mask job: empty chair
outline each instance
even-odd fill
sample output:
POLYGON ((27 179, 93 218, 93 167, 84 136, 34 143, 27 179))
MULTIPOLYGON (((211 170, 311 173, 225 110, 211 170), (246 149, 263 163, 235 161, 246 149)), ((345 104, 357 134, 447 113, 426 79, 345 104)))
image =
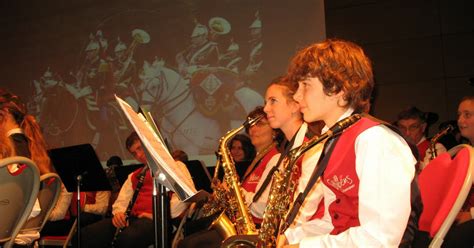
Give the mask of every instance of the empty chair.
POLYGON ((463 204, 468 194, 472 184, 471 171, 474 164, 474 149, 468 145, 460 145, 451 149, 446 153, 442 154, 430 162, 419 175, 419 183, 421 195, 424 207, 419 223, 419 229, 428 233, 432 239, 429 247, 439 247, 441 246, 448 231, 453 223, 463 204))
POLYGON ((39 186, 39 171, 35 163, 29 159, 24 157, 10 157, 0 160, 0 243, 6 248, 11 247, 13 244, 16 236, 26 221, 31 212, 37 197, 39 186), (14 165, 19 164, 19 169, 12 174, 8 169, 8 165, 14 165))

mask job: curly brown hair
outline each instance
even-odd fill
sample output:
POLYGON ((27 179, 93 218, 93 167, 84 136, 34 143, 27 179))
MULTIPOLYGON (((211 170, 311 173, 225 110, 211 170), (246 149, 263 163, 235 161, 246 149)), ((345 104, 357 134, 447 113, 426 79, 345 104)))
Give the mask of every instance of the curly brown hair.
POLYGON ((18 126, 22 129, 25 135, 28 139, 29 149, 31 154, 31 158, 37 165, 41 174, 43 174, 54 171, 49 157, 47 151, 47 145, 45 141, 39 125, 33 116, 28 114, 25 104, 21 101, 19 97, 3 89, 0 89, 0 108, 8 111, 13 117, 18 126))
POLYGON ((332 95, 344 91, 344 98, 349 106, 360 112, 368 112, 370 105, 370 97, 372 93, 374 85, 373 75, 371 63, 361 47, 352 42, 336 39, 328 39, 320 43, 313 44, 299 51, 292 60, 288 72, 289 81, 299 82, 311 77, 316 77, 322 82, 325 95, 332 95))

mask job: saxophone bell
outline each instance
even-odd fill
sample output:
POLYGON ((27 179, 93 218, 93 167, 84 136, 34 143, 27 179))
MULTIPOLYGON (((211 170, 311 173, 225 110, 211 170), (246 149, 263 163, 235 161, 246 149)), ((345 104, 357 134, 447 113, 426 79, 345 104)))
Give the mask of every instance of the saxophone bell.
POLYGON ((237 235, 233 222, 229 219, 225 213, 225 211, 222 211, 222 212, 211 224, 208 229, 208 230, 213 229, 215 229, 220 235, 223 239, 224 240, 228 239, 229 237, 237 235))

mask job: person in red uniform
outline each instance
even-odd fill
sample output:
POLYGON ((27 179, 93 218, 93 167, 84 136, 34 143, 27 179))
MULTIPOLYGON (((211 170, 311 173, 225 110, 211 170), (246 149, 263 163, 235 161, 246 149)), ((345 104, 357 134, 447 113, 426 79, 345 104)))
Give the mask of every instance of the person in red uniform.
MULTIPOLYGON (((144 166, 131 173, 127 179, 123 184, 117 199, 113 205, 112 211, 113 217, 105 219, 101 221, 88 226, 81 231, 81 245, 84 247, 108 247, 112 242, 117 228, 125 228, 117 236, 114 242, 114 247, 147 247, 153 243, 154 239, 154 231, 152 213, 153 212, 152 205, 153 179, 146 166, 144 166), (143 171, 145 176, 137 197, 127 221, 126 216, 126 210, 137 186, 143 171)), ((146 165, 147 161, 138 134, 134 132, 126 139, 126 146, 129 152, 140 162, 146 165)), ((176 194, 172 194, 170 201, 171 218, 176 218, 181 216, 190 204, 182 202, 177 198, 176 194)), ((180 162, 177 162, 178 169, 182 171, 189 181, 192 183, 192 179, 184 164, 180 162)), ((75 245, 78 243, 73 241, 72 244, 75 245)))
MULTIPOLYGON (((303 200, 301 211, 315 213, 311 215, 296 216, 286 231, 279 238, 278 246, 299 247, 398 247, 407 228, 407 223, 411 223, 411 190, 414 177, 416 160, 407 142, 393 130, 376 119, 364 115, 361 119, 337 136, 325 143, 325 148, 312 156, 324 156, 318 163, 317 168, 326 164, 325 170, 308 195, 317 195, 312 199, 318 199, 309 204, 303 200)), ((298 83, 298 89, 293 98, 299 103, 305 122, 312 122, 322 120, 325 124, 322 134, 339 121, 355 113, 367 113, 370 106, 370 98, 374 84, 371 64, 361 47, 351 42, 334 39, 329 39, 319 43, 313 44, 299 51, 292 61, 289 71, 289 77, 298 83)))
MULTIPOLYGON (((405 109, 398 114, 397 120, 396 124, 404 136, 411 142, 416 145, 419 153, 420 169, 423 169, 429 162, 432 157, 429 148, 430 144, 430 140, 426 138, 425 134, 427 129, 426 113, 422 111, 415 107, 410 107, 405 109)), ((440 143, 435 143, 436 154, 439 154, 443 152, 446 152, 446 148, 440 143)))
MULTIPOLYGON (((448 233, 443 244, 443 247, 473 247, 474 245, 474 223, 474 186, 472 186, 467 198, 460 212, 457 216, 455 222, 448 233)), ((462 99, 458 107, 458 124, 462 137, 466 138, 471 146, 474 145, 474 95, 467 96, 462 99)), ((472 172, 471 178, 474 178, 474 169, 472 172)))

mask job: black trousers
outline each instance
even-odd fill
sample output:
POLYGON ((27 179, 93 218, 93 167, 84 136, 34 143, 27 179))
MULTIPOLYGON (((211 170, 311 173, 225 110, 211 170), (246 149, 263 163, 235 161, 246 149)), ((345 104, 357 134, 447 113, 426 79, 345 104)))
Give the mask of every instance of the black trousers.
MULTIPOLYGON (((146 218, 137 218, 131 217, 129 220, 129 226, 124 229, 118 236, 114 244, 116 248, 127 247, 131 247, 136 248, 147 247, 153 243, 154 239, 153 220, 146 218)), ((98 248, 109 247, 113 240, 116 229, 113 225, 111 217, 85 227, 81 231, 81 247, 94 248, 98 248)), ((72 241, 73 247, 77 247, 77 232, 72 241)))
MULTIPOLYGON (((474 220, 471 220, 464 223, 458 225, 454 224, 450 229, 446 236, 442 245, 443 248, 464 248, 462 247, 470 248, 474 247, 474 220)), ((427 232, 419 231, 417 233, 412 247, 417 248, 423 248, 428 247, 431 241, 431 238, 427 232)))
POLYGON ((474 220, 471 220, 464 223, 458 225, 452 226, 445 238, 445 240, 442 246, 445 247, 454 247, 458 248, 463 247, 467 247, 471 248, 474 247, 474 220))
MULTIPOLYGON (((48 221, 45 225, 41 231, 41 236, 67 236, 75 220, 76 219, 73 218, 66 220, 48 221)), ((99 221, 103 219, 103 217, 102 216, 84 212, 82 213, 81 214, 81 228, 99 221)))
POLYGON ((212 229, 210 230, 204 230, 197 232, 196 232, 191 235, 186 237, 179 243, 178 248, 192 248, 196 247, 217 248, 221 246, 223 239, 216 230, 212 229))

